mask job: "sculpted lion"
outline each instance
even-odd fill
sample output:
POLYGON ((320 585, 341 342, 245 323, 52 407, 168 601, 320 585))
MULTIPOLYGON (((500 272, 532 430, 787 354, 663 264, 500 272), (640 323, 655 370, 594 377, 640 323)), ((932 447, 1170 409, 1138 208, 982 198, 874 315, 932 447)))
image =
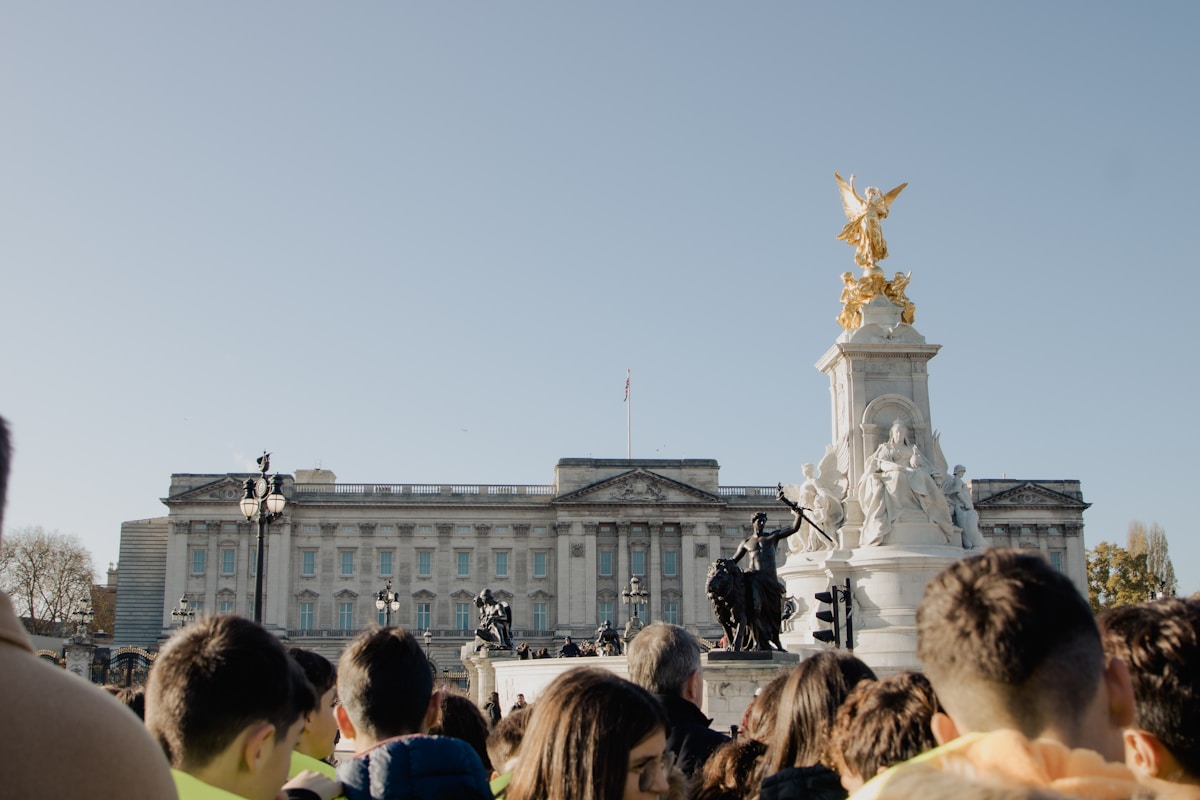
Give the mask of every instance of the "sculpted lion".
POLYGON ((765 585, 764 576, 755 571, 744 572, 731 560, 722 558, 715 561, 709 567, 706 580, 706 591, 715 615, 725 634, 726 649, 737 652, 743 650, 785 650, 779 640, 779 631, 782 608, 782 595, 777 580, 765 585), (755 584, 762 595, 774 601, 777 595, 779 600, 761 613, 755 614, 753 601, 755 584))

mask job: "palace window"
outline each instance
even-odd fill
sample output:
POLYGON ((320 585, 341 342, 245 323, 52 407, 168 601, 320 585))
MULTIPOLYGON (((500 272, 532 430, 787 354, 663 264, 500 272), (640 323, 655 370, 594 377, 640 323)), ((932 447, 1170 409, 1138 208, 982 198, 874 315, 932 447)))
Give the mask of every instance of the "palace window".
POLYGON ((432 561, 432 552, 427 550, 417 552, 417 575, 423 577, 429 577, 432 573, 431 565, 432 561))
POLYGON ((345 631, 354 630, 354 602, 343 602, 338 603, 338 628, 345 631))
POLYGON ((679 601, 675 599, 664 599, 662 603, 662 621, 675 625, 679 625, 679 601))
POLYGON ((509 551, 495 551, 495 573, 496 577, 507 577, 509 573, 508 566, 509 551))
POLYGON ((469 577, 470 573, 470 551, 456 551, 456 572, 458 577, 469 577))
POLYGON ((195 549, 191 551, 191 573, 197 575, 205 574, 206 569, 206 551, 202 549, 195 549))
POLYGON ((313 628, 314 604, 311 602, 301 602, 299 605, 299 629, 305 631, 311 631, 313 628))
POLYGON ((455 613, 456 629, 461 632, 465 633, 471 630, 471 624, 470 603, 460 602, 455 604, 455 613))
POLYGON ((538 578, 545 578, 547 575, 547 553, 544 551, 535 551, 533 554, 533 577, 538 578))
POLYGON ((547 603, 543 602, 536 602, 532 604, 533 614, 533 626, 535 631, 542 632, 548 630, 548 616, 547 603))
POLYGON ((635 550, 630 553, 631 559, 631 574, 640 576, 645 575, 645 550, 635 550))
POLYGON ((613 576, 613 551, 609 550, 602 550, 598 552, 599 560, 599 576, 613 576))
POLYGON ((221 559, 221 575, 234 575, 236 568, 236 551, 233 549, 223 549, 220 551, 221 559))
POLYGON ((316 552, 312 550, 306 550, 301 552, 301 575, 305 577, 311 577, 315 575, 315 558, 316 552))
POLYGON ((430 629, 431 612, 430 614, 431 604, 428 602, 418 602, 416 605, 416 628, 422 631, 430 629))
POLYGON ((669 550, 663 552, 663 576, 673 577, 678 574, 678 555, 675 551, 669 550))
POLYGON ((340 560, 340 573, 342 577, 351 577, 354 573, 354 551, 350 550, 343 550, 339 552, 340 560))
POLYGON ((383 550, 378 552, 379 558, 379 574, 382 576, 391 576, 393 573, 393 551, 389 550, 383 550))

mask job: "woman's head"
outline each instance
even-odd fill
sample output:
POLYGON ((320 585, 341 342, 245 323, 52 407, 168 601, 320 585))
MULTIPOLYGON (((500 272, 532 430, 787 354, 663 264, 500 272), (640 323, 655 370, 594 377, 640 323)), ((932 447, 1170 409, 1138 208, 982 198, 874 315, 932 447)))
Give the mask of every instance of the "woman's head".
POLYGON ((766 757, 766 775, 785 768, 812 766, 821 763, 828 765, 828 744, 838 708, 852 689, 862 680, 875 680, 875 674, 866 664, 851 655, 839 652, 824 651, 801 662, 790 674, 780 694, 775 730, 766 757))
POLYGON ((661 757, 666 744, 667 716, 660 702, 646 690, 607 671, 593 668, 578 668, 562 674, 537 698, 506 796, 512 800, 623 800, 630 785, 649 792, 660 783, 664 793, 666 778, 661 769, 661 757))

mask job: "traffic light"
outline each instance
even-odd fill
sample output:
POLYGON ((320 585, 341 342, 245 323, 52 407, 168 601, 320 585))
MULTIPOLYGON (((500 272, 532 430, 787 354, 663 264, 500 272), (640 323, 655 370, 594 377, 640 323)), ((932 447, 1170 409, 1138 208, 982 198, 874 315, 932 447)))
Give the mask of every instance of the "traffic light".
POLYGON ((843 586, 832 584, 827 591, 817 593, 813 596, 821 604, 828 605, 828 609, 819 610, 816 614, 817 619, 826 623, 831 623, 831 628, 817 630, 812 633, 815 640, 833 644, 836 647, 844 647, 849 650, 853 651, 853 625, 852 621, 853 607, 850 578, 846 578, 843 586), (844 642, 842 637, 843 621, 845 633, 844 642))
POLYGON ((832 628, 816 630, 812 633, 815 640, 834 644, 835 648, 840 646, 840 625, 838 599, 839 592, 837 585, 831 585, 828 591, 816 593, 814 597, 820 604, 829 605, 828 609, 819 610, 816 614, 817 619, 832 624, 832 628))

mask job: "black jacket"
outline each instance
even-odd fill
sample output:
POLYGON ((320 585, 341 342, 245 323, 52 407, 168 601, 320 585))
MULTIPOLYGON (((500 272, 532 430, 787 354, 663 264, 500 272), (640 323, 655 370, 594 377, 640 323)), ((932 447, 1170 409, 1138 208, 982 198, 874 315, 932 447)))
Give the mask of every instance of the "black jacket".
POLYGON ((684 773, 690 777, 699 771, 715 749, 722 744, 729 741, 729 737, 709 728, 711 721, 692 703, 676 695, 656 695, 665 706, 671 727, 668 738, 668 747, 676 754, 677 762, 684 773))
POLYGON ((822 765, 806 767, 795 767, 784 769, 763 779, 760 791, 760 800, 845 800, 847 793, 840 782, 840 778, 836 772, 822 765))

